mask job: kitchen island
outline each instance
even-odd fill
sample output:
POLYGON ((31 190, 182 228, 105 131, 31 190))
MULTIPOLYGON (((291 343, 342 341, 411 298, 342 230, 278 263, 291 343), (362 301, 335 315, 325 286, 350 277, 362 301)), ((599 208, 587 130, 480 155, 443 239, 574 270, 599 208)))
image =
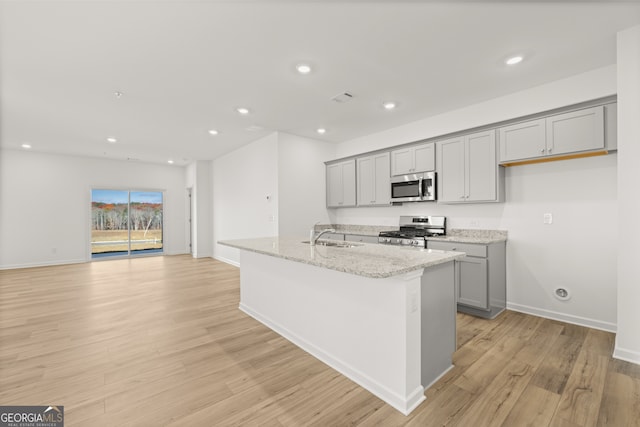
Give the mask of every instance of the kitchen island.
POLYGON ((368 390, 404 414, 408 414, 424 400, 424 390, 452 367, 452 355, 455 350, 455 323, 454 260, 465 255, 460 253, 369 244, 349 244, 342 246, 312 246, 297 239, 274 237, 225 241, 218 243, 240 249, 240 309, 368 390))

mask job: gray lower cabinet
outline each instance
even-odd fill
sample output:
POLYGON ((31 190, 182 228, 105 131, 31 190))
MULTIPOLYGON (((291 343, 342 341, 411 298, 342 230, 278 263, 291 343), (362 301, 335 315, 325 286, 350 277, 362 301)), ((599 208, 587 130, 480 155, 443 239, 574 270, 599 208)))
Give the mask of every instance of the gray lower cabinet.
POLYGON ((378 236, 361 235, 351 234, 345 234, 345 238, 344 240, 353 242, 374 243, 378 243, 378 236))
POLYGON ((335 240, 344 241, 345 239, 345 234, 341 233, 326 233, 321 237, 330 240, 335 240))
POLYGON ((455 274, 455 281, 458 311, 486 318, 493 318, 506 308, 506 242, 500 242, 485 244, 478 244, 447 242, 428 240, 426 248, 450 251, 466 252, 466 257, 456 261, 455 274))

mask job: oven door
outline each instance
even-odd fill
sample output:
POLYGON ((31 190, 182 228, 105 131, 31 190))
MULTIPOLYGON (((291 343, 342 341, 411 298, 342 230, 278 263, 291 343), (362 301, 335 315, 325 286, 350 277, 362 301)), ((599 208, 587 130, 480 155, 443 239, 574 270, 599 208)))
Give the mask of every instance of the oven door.
POLYGON ((391 178, 391 202, 406 202, 421 201, 423 192, 423 174, 414 174, 412 175, 399 176, 391 178))

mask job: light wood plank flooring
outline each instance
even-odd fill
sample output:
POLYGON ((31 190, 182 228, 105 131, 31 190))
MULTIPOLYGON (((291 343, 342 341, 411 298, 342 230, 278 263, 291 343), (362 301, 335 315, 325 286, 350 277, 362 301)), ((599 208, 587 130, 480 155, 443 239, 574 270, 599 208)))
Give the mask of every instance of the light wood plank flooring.
POLYGON ((507 311, 492 322, 458 314, 458 351, 453 355, 456 367, 427 392, 427 400, 407 418, 346 378, 239 311, 239 269, 210 259, 193 260, 190 256, 167 256, 129 260, 116 260, 74 265, 0 271, 0 405, 65 405, 66 426, 210 426, 217 425, 304 426, 442 426, 640 426, 640 366, 611 359, 613 334, 507 311))

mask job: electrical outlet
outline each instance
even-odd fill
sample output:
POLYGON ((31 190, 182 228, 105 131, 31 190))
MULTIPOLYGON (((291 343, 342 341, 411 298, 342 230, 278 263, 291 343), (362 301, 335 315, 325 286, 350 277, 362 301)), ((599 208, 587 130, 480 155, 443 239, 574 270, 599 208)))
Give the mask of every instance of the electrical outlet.
POLYGON ((543 216, 543 223, 546 224, 552 224, 553 222, 553 218, 552 213, 545 213, 543 216))

